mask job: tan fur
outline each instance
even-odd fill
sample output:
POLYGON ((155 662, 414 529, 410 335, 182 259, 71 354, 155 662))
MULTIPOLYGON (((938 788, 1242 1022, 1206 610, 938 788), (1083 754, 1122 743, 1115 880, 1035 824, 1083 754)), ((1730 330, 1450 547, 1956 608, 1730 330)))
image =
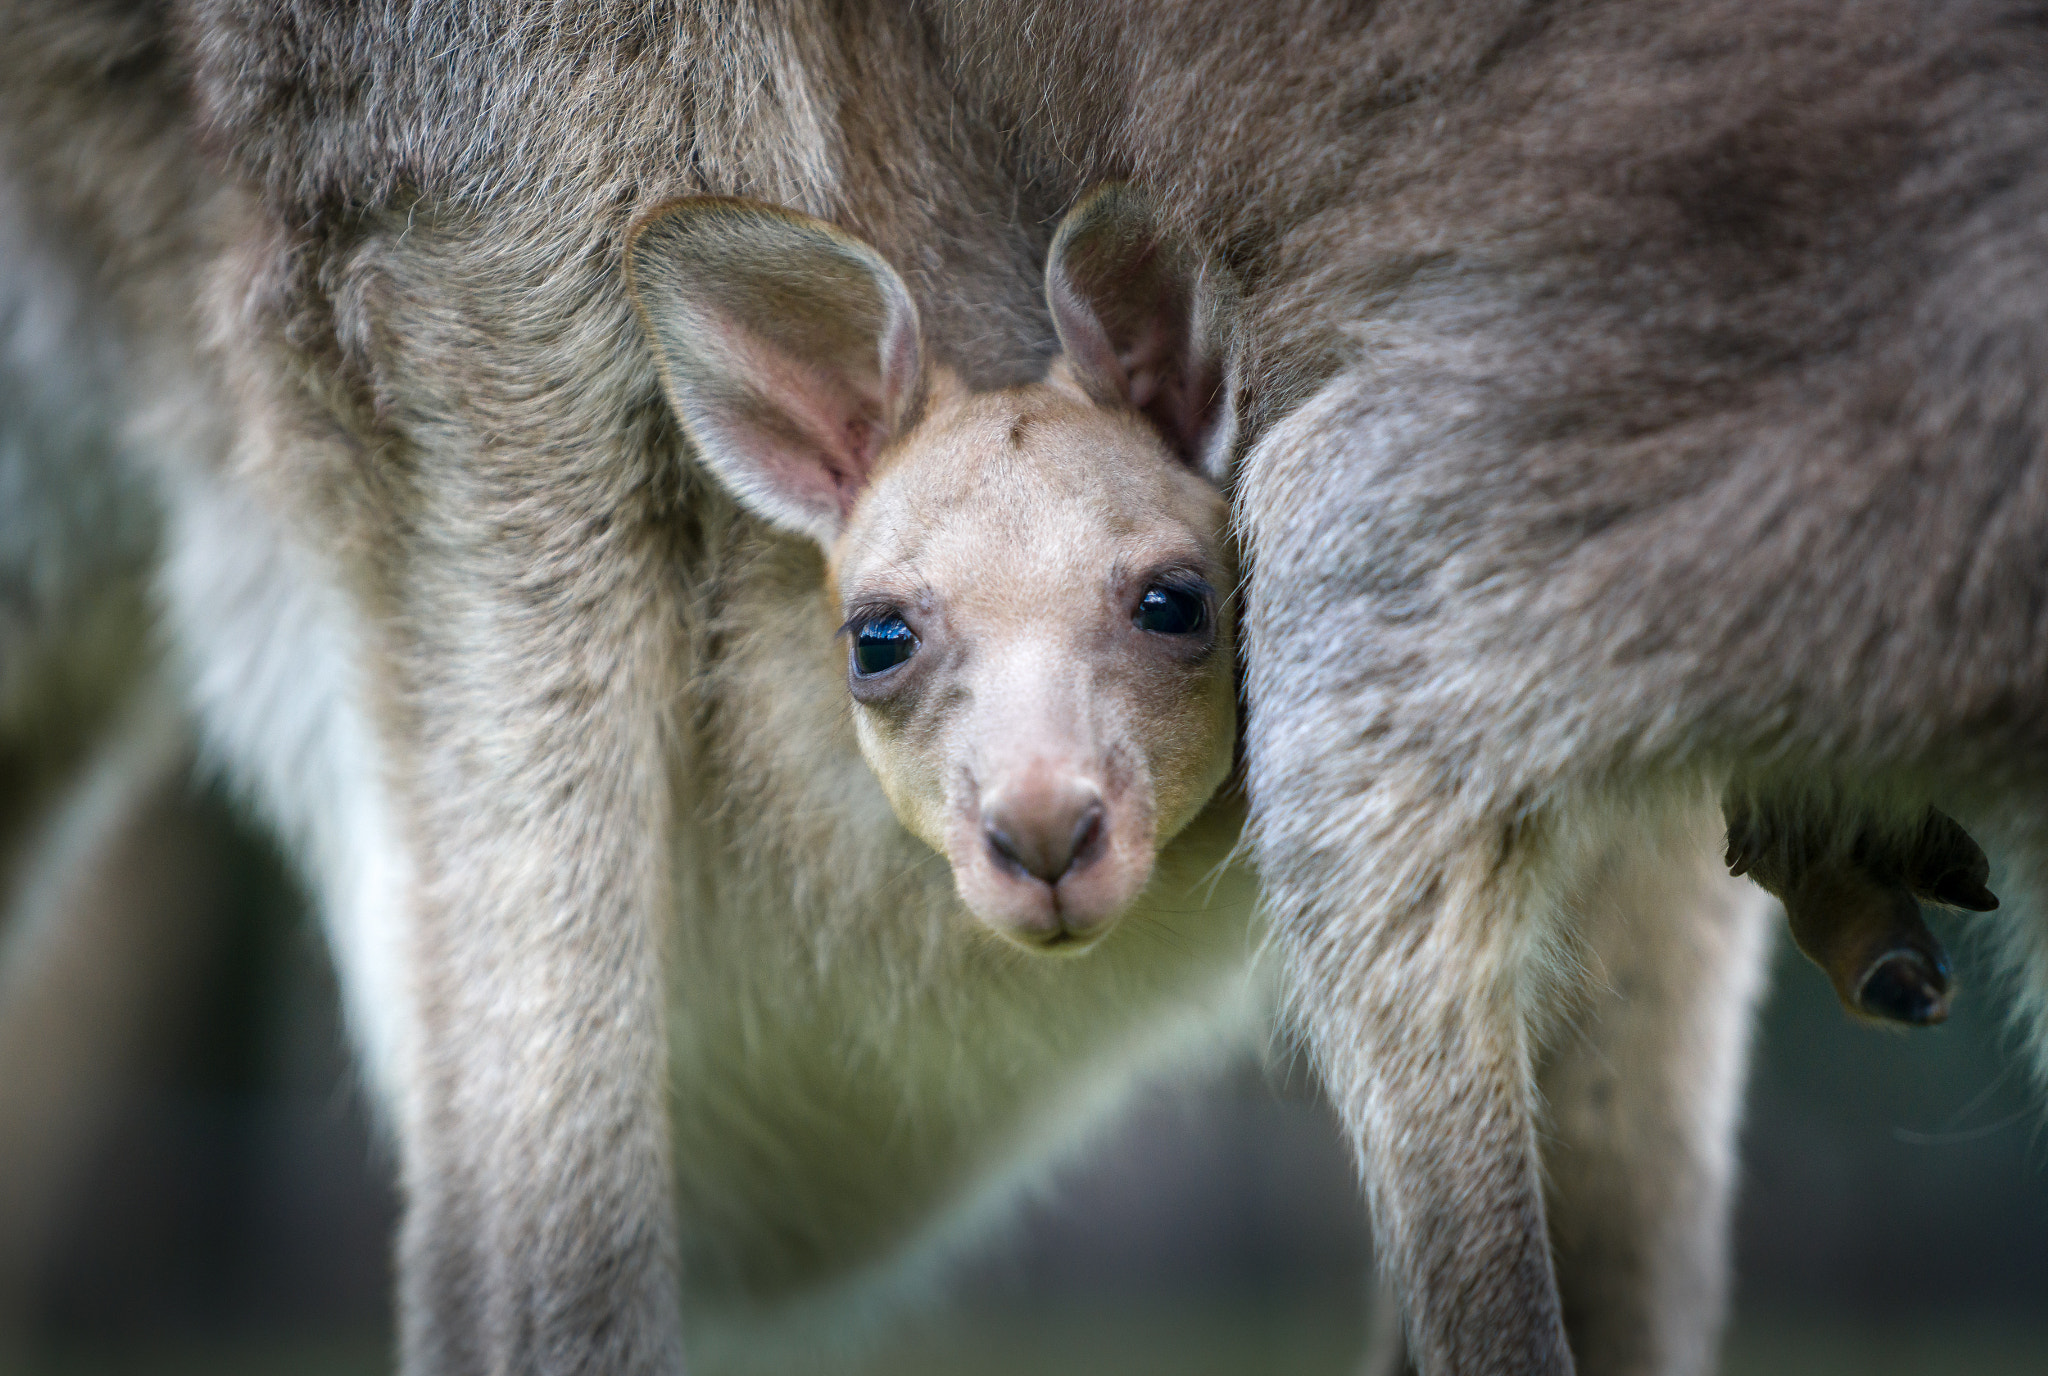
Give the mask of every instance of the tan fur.
MULTIPOLYGON (((820 1276, 899 1237, 902 1203, 847 1177, 844 1127, 884 1104, 918 1129, 885 1178, 961 1182, 931 1165, 1020 1139, 1041 1080, 978 1102, 976 1066, 1073 1067, 1111 1034, 1042 1017, 1045 998, 1098 1008, 1127 922, 1085 961, 1017 968, 1015 990, 972 998, 946 881, 918 876, 865 768, 808 749, 840 702, 797 672, 817 629, 817 555, 734 511, 685 455, 618 271, 634 218, 675 195, 747 195, 829 216, 898 264, 932 352, 980 389, 1036 378, 1055 345, 1037 264, 1063 211, 1104 177, 1147 185, 1193 247, 1244 282, 1247 363, 1237 501, 1246 553, 1247 750, 1256 853, 1300 1016, 1356 1143, 1421 1365, 1432 1372, 1568 1371, 1568 1319, 1591 1363, 1702 1362, 1719 1247, 1700 1200, 1634 1194, 1645 1229, 1685 1232, 1686 1248, 1590 1243, 1651 1262, 1553 1262, 1551 1239, 1595 1237, 1571 1171, 1542 1169, 1544 1040, 1587 995, 1588 898, 1617 834, 1691 857, 1687 818, 1725 785, 1808 789, 1900 830, 1938 805, 2013 858, 2021 887, 2039 891, 2042 344, 2041 40, 2012 6, 1779 0, 1652 11, 1626 5, 1035 4, 562 10, 510 1, 452 9, 180 7, 199 123, 233 193, 153 218, 107 203, 121 282, 153 280, 158 261, 116 249, 220 232, 208 306, 237 448, 193 442, 167 491, 178 636, 267 690, 202 694, 210 732, 320 873, 367 1042, 405 1147, 408 1359, 419 1369, 666 1369, 681 1360, 673 1276, 820 1276), (692 1177, 715 1143, 803 1144, 786 1176, 818 1185, 798 1208, 761 1182, 692 1177), (841 1053, 808 1019, 849 1026, 877 989, 932 1012, 841 1053), (782 1223, 772 1257, 673 1230, 680 1217, 782 1223), (732 1009, 703 1043, 673 1038, 669 996, 732 1009), (1600 1300, 1596 1274, 1634 1276, 1629 1304, 1600 1300)), ((1711 1162, 1726 1146, 1742 1038, 1669 1030, 1739 1023, 1755 952, 1730 939, 1699 1000, 1641 1010, 1719 1089, 1685 1101, 1680 1159, 1711 1162)), ((37 54, 0 89, 92 91, 145 128, 173 121, 37 54)), ((1178 998, 1132 968, 1115 1033, 1170 1026, 1178 998)), ((185 156, 138 151, 73 109, 74 135, 204 192, 185 156)), ((2048 989, 2048 939, 2039 921, 2006 925, 2032 1004, 2048 989)), ((1700 875, 1692 915, 1652 965, 1669 974, 1727 901, 1700 875)))
POLYGON ((633 254, 636 299, 663 359, 683 418, 707 448, 732 441, 721 418, 786 405, 787 453, 727 453, 717 465, 740 496, 818 540, 818 549, 753 535, 720 560, 729 573, 690 792, 709 813, 682 821, 678 874, 702 886, 680 906, 670 1019, 685 1274, 703 1312, 698 1343, 720 1344, 717 1309, 774 1302, 836 1306, 841 1324, 920 1254, 934 1256, 1094 1110, 1091 1100, 1157 1058, 1196 1055, 1250 1009, 1247 880, 1229 865, 1238 813, 1234 797, 1202 809, 1228 769, 1234 737, 1228 609, 1207 655, 1184 666, 1128 623, 1147 568, 1199 561, 1228 596, 1220 496, 1175 460, 1139 416, 1089 402, 1063 383, 970 394, 944 371, 894 387, 861 372, 891 355, 893 310, 859 324, 863 302, 895 295, 892 271, 854 241, 763 207, 687 203, 642 227, 633 254), (1022 725, 1042 759, 1120 770, 1103 788, 1111 846, 1094 865, 1119 880, 1103 916, 1126 920, 1076 929, 1099 948, 1078 964, 1023 960, 979 931, 960 901, 996 931, 1037 948, 998 898, 979 825, 991 786, 1006 777, 990 753, 1022 725), (921 633, 910 700, 849 696, 847 648, 833 628, 887 598, 921 633), (860 395, 922 397, 914 420, 884 405, 880 439, 844 429, 830 408, 860 395), (758 299, 801 323, 779 355, 744 324, 758 299), (1077 716, 1051 718, 1012 685, 1065 684, 1077 716), (676 332, 669 317, 706 291, 730 314, 676 332), (708 250, 725 274, 713 283, 691 278, 708 250))
POLYGON ((881 595, 929 599, 964 644, 944 683, 924 685, 916 713, 855 710, 862 750, 908 828, 951 860, 967 905, 978 912, 1008 903, 1006 880, 983 858, 982 803, 998 787, 1029 788, 1033 768, 1070 768, 1068 757, 1082 754, 1110 815, 1100 911, 1118 911, 1145 885, 1156 848, 1184 830, 1229 771, 1235 734, 1233 654, 1228 603, 1235 580, 1224 538, 1221 494, 1174 471, 1145 429, 1046 385, 980 397, 941 395, 918 440, 937 463, 906 453, 883 473, 841 538, 829 571, 842 606, 863 606, 881 595), (1103 652, 1105 638, 1119 638, 1148 569, 1203 569, 1219 589, 1221 631, 1198 666, 1103 652))
POLYGON ((1212 295, 1155 231, 1156 212, 1126 188, 1103 188, 1077 208, 1056 237, 1047 266, 1047 293, 1066 352, 1039 383, 971 393, 948 367, 926 365, 916 311, 897 272, 862 242, 797 213, 725 198, 689 199, 655 211, 636 225, 628 252, 631 291, 661 363, 665 388, 699 456, 736 498, 772 522, 815 539, 829 558, 825 591, 851 647, 847 683, 859 746, 904 826, 949 860, 962 901, 989 927, 1034 949, 1085 950, 1147 885, 1156 851, 1188 825, 1230 771, 1235 742, 1235 574, 1221 493, 1203 476, 1230 431, 1227 379, 1208 372, 1223 314, 1200 303, 1212 295), (888 661, 862 668, 872 637, 888 661))

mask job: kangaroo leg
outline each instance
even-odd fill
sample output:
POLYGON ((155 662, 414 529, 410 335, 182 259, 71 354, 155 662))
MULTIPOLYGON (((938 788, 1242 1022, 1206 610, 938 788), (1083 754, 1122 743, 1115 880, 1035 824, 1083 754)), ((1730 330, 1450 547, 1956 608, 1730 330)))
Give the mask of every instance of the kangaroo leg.
MULTIPOLYGON (((390 754, 411 763, 405 780, 420 887, 412 952, 419 1004, 420 1072, 405 1113, 401 1318, 406 1370, 423 1373, 676 1372, 682 1363, 666 1111, 666 1048, 660 935, 666 914, 667 763, 663 650, 675 618, 646 589, 664 582, 654 543, 589 528, 541 532, 569 544, 592 586, 559 600, 528 597, 526 570, 562 560, 563 550, 534 549, 530 530, 498 529, 485 544, 503 557, 464 551, 453 569, 426 551, 411 583, 439 594, 417 613, 417 641, 407 649, 417 725, 397 734, 390 754)), ((436 517, 453 523, 482 515, 447 511, 436 517)))
MULTIPOLYGON (((381 266, 416 273, 394 299, 429 319, 395 321, 380 369, 438 440, 400 465, 337 423, 329 394, 304 392, 279 322, 263 298, 234 298, 221 334, 242 410, 236 472, 266 474, 271 485, 237 484, 288 532, 273 581, 305 580, 319 595, 271 602, 304 611, 270 638, 308 637, 323 679, 289 695, 295 709, 361 725, 308 728, 308 759, 356 752, 349 769, 297 765, 298 738, 235 735, 254 709, 209 697, 242 768, 282 821, 340 811, 332 780, 364 778, 390 822, 347 829, 309 855, 321 894, 361 893, 360 908, 329 914, 360 1028, 394 1028, 386 1066, 404 1206, 397 1282, 403 1370, 414 1373, 676 1373, 683 1366, 666 1098, 666 984, 660 956, 666 923, 672 715, 682 691, 674 520, 649 514, 648 436, 615 418, 617 380, 551 391, 526 380, 586 377, 578 359, 550 355, 515 374, 479 363, 464 347, 574 348, 579 339, 520 332, 609 309, 607 339, 629 337, 624 299, 588 300, 586 280, 544 256, 517 282, 478 268, 486 249, 420 226, 381 266), (450 342, 429 326, 455 317, 485 322, 450 342), (398 878, 352 889, 337 870, 398 878)), ((190 519, 178 531, 219 530, 213 548, 179 537, 171 583, 192 600, 210 596, 204 571, 262 532, 190 519)), ((228 671, 249 645, 205 642, 206 674, 228 671)), ((612 349, 600 360, 630 372, 639 355, 612 349)), ((243 251, 260 260, 268 242, 252 230, 243 251)))
POLYGON ((1270 823, 1260 835, 1268 904, 1287 956, 1298 1011, 1331 1097, 1359 1157, 1372 1208, 1377 1252, 1403 1298, 1410 1351, 1425 1373, 1570 1372, 1573 1367, 1556 1293, 1539 1166, 1529 1021, 1523 1008, 1540 959, 1521 874, 1498 864, 1502 837, 1474 832, 1446 843, 1434 801, 1420 790, 1404 797, 1367 801, 1361 812, 1418 820, 1422 825, 1350 850, 1355 856, 1401 856, 1409 862, 1392 873, 1343 873, 1335 886, 1303 884, 1278 843, 1292 838, 1270 823))
POLYGON ((422 581, 446 590, 418 651, 437 665, 440 691, 419 696, 418 734, 395 739, 392 755, 407 759, 418 918, 410 949, 419 1002, 418 1077, 406 1098, 402 1167, 407 1206, 400 1251, 404 1369, 417 1373, 675 1372, 681 1361, 666 1117, 664 987, 659 961, 666 778, 658 708, 647 688, 648 626, 552 627, 519 597, 511 570, 471 568, 455 587, 423 569, 422 581), (466 653, 452 622, 485 642, 466 653))
MULTIPOLYGON (((219 750, 307 866, 335 948, 352 1030, 395 1140, 405 1205, 398 1280, 403 1370, 417 1373, 678 1372, 681 1358, 665 1104, 664 986, 660 964, 668 790, 664 653, 677 621, 655 548, 626 520, 582 541, 543 522, 505 531, 444 493, 427 519, 490 533, 378 549, 408 597, 381 608, 364 602, 365 574, 320 581, 340 560, 247 490, 187 474, 176 489, 165 587, 198 667, 198 699, 219 750), (528 597, 530 570, 550 562, 532 540, 575 542, 587 581, 576 595, 528 597)), ((269 408, 248 434, 292 436, 298 463, 315 454, 344 470, 355 456, 321 449, 318 429, 296 430, 287 386, 249 393, 269 408)))
MULTIPOLYGON (((1727 1298, 1729 1212, 1735 1178, 1736 1136, 1754 1005, 1766 973, 1770 909, 1762 895, 1729 882, 1711 862, 1719 819, 1697 810, 1655 830, 1629 828, 1585 858, 1569 902, 1587 976, 1535 1063, 1546 1111, 1542 1152, 1550 1234, 1565 1325, 1579 1371, 1605 1376, 1685 1376, 1712 1371, 1727 1298)), ((1363 1369, 1370 1376, 1399 1376, 1415 1370, 1399 1326, 1398 1299, 1385 1286, 1377 1298, 1377 1343, 1363 1369)))
POLYGON ((1250 834, 1288 999, 1358 1163, 1372 1216, 1375 1256, 1403 1303, 1409 1356, 1426 1376, 1564 1376, 1574 1370, 1553 1265, 1539 1152, 1534 1025, 1557 966, 1557 905, 1542 872, 1542 845, 1507 781, 1432 755, 1453 724, 1407 714, 1403 688, 1429 666, 1398 657, 1367 599, 1345 604, 1357 557, 1324 515, 1300 521, 1303 493, 1327 491, 1332 469, 1353 456, 1330 441, 1337 402, 1327 389, 1266 435, 1242 465, 1238 495, 1253 573, 1247 604, 1246 747, 1250 834))
POLYGON ((1606 1376, 1702 1376, 1714 1370, 1728 1295, 1728 1223, 1736 1177, 1737 1135, 1755 1006, 1765 981, 1772 911, 1763 895, 1724 876, 1714 860, 1720 819, 1705 807, 1679 815, 1661 835, 1623 836, 1590 858, 1587 881, 1571 903, 1587 975, 1539 1063, 1538 1078, 1548 1109, 1544 1151, 1552 1232, 1566 1324, 1581 1371, 1606 1376))

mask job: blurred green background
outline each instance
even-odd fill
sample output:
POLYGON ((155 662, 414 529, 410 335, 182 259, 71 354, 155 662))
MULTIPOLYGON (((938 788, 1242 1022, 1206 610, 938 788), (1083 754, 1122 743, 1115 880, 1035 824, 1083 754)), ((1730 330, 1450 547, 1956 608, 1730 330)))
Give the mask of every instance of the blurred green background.
MULTIPOLYGON (((0 1372, 33 1376, 376 1372, 388 1367, 391 1189, 347 1066, 326 959, 276 858, 209 796, 194 803, 222 857, 216 921, 176 998, 165 1000, 102 1132, 74 1164, 25 1293, 0 1336, 0 1372)), ((1946 923, 1963 984, 1955 1018, 1936 1031, 1903 1036, 1851 1026, 1818 973, 1782 945, 1751 1089, 1738 1234, 1739 1296, 1724 1369, 1728 1373, 2048 1373, 2048 1139, 1996 989, 1960 921, 1946 923)), ((963 1304, 902 1333, 861 1368, 880 1373, 1346 1374, 1364 1348, 1368 1252, 1347 1162, 1323 1112, 1308 1094, 1248 1069, 1195 1095, 1151 1105, 1055 1197, 1032 1210, 1022 1235, 962 1276, 963 1304)))

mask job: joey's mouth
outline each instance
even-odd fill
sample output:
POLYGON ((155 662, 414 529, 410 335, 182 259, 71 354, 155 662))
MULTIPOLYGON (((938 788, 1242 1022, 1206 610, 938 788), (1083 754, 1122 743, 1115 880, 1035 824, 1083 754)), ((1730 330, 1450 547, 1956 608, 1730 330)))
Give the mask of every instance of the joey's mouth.
POLYGON ((1116 924, 1122 909, 1104 914, 1082 911, 1063 903, 1055 891, 1034 902, 1020 903, 1013 900, 998 906, 970 903, 970 908, 982 923, 1004 939, 1033 953, 1074 956, 1093 948, 1116 924))
POLYGON ((1107 913, 1089 912, 1064 901, 1055 886, 1048 898, 1049 914, 1044 921, 1019 923, 1012 919, 999 928, 1003 935, 1033 950, 1066 954, 1078 953, 1091 947, 1109 932, 1121 915, 1121 907, 1107 913))

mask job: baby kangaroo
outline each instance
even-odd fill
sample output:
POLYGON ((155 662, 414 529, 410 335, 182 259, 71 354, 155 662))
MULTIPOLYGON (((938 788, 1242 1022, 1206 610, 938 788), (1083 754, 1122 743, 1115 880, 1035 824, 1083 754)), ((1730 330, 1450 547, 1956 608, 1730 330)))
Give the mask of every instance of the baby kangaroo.
POLYGON ((925 357, 913 301, 898 274, 869 246, 819 220, 745 201, 695 198, 661 206, 636 225, 627 250, 632 297, 650 334, 667 396, 702 465, 757 521, 732 521, 705 554, 707 601, 681 747, 668 1059, 682 1270, 693 1361, 737 1360, 825 1305, 828 1329, 878 1310, 870 1280, 923 1274, 914 1261, 986 1224, 991 1205, 1076 1141, 1135 1077, 1212 1054, 1263 1020, 1250 966, 1250 875, 1231 864, 1241 805, 1219 791, 1235 753, 1234 559, 1218 484, 1232 435, 1222 348, 1227 298, 1165 239, 1136 194, 1110 187, 1079 204, 1052 243, 1045 282, 1062 351, 1041 382, 979 393, 925 357))
POLYGON ((1210 348, 1224 303, 1213 289, 1175 294, 1184 272, 1131 192, 1106 187, 1070 214, 1051 249, 1046 288, 1063 351, 1042 382, 979 395, 922 357, 916 314, 902 280, 869 246, 806 216, 732 199, 689 199, 657 210, 637 227, 629 253, 636 301, 657 344, 667 392, 703 463, 757 516, 815 540, 827 555, 823 596, 848 642, 846 681, 860 747, 904 826, 948 859, 963 903, 993 931, 1033 950, 1079 951, 1096 941, 1147 884, 1156 850, 1195 817, 1230 770, 1236 731, 1231 619, 1225 600, 1235 578, 1216 481, 1231 443, 1221 358, 1210 348))

